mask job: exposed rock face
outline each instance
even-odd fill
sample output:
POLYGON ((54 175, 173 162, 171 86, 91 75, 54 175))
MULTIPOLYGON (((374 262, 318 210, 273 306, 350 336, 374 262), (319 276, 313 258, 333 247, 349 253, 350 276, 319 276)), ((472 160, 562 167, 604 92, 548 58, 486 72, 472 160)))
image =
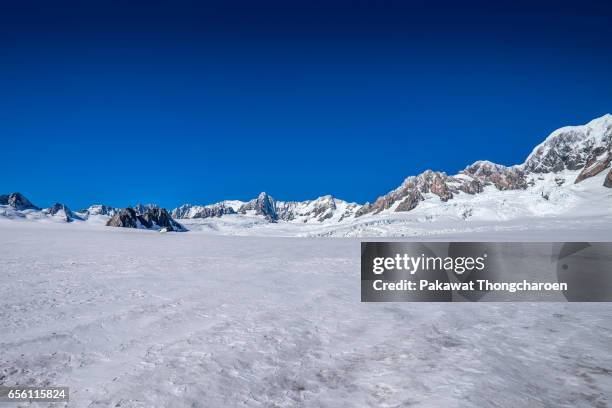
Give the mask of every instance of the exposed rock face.
POLYGON ((151 208, 145 213, 140 215, 141 223, 147 228, 153 228, 157 227, 161 228, 165 228, 169 231, 181 231, 185 230, 184 227, 172 219, 172 218, 166 209, 160 208, 151 208))
MULTIPOLYGON (((486 161, 477 161, 453 177, 445 173, 429 170, 418 175, 406 178, 399 187, 369 203, 362 206, 326 196, 304 201, 276 201, 266 193, 261 193, 257 198, 247 202, 229 201, 203 206, 184 205, 173 210, 172 216, 180 219, 218 217, 237 213, 261 216, 270 222, 284 221, 296 223, 319 222, 337 222, 367 214, 377 214, 385 210, 412 211, 424 200, 449 201, 462 194, 482 194, 487 186, 494 187, 499 190, 517 190, 548 183, 556 189, 571 181, 575 174, 564 170, 579 171, 575 184, 606 171, 612 164, 612 115, 607 114, 582 126, 565 127, 555 131, 534 149, 523 164, 509 167, 486 161), (544 173, 552 173, 561 171, 565 172, 544 177, 544 173)), ((119 212, 112 207, 102 206, 92 206, 83 212, 83 217, 96 214, 113 216, 108 225, 149 228, 167 228, 171 230, 182 228, 164 210, 153 204, 139 205, 119 212)), ((19 193, 0 196, 1 209, 6 216, 35 218, 37 214, 22 210, 39 210, 19 193)), ((67 219, 75 216, 64 206, 57 204, 46 211, 56 216, 61 210, 67 213, 67 219)), ((609 171, 603 185, 612 187, 612 175, 609 171)), ((549 193, 542 192, 541 198, 550 199, 549 193)), ((471 210, 467 208, 464 218, 471 216, 471 210)))
POLYGON ((570 126, 558 129, 554 132, 542 143, 536 147, 527 159, 524 165, 524 169, 529 172, 541 173, 556 172, 566 169, 571 170, 577 170, 586 166, 589 159, 598 148, 601 152, 611 150, 612 132, 612 115, 609 114, 596 119, 583 126, 570 126))
POLYGON ((135 210, 137 214, 141 215, 147 213, 149 210, 154 209, 159 209, 159 206, 155 204, 141 204, 139 203, 134 206, 134 210, 135 210))
POLYGON ((431 170, 427 170, 419 175, 410 177, 405 180, 400 187, 384 196, 379 197, 373 204, 366 204, 357 211, 355 215, 357 217, 369 213, 376 214, 384 210, 391 208, 396 202, 401 201, 396 208, 396 211, 408 211, 414 209, 417 205, 426 198, 422 194, 431 193, 439 197, 440 200, 445 202, 453 198, 455 193, 464 192, 470 194, 475 194, 482 191, 482 184, 478 180, 471 177, 464 176, 460 177, 451 177, 443 172, 435 172, 431 170))
POLYGON ((272 222, 276 222, 278 219, 278 215, 276 211, 276 207, 273 198, 266 193, 262 191, 259 195, 257 199, 252 200, 240 207, 238 212, 243 213, 250 210, 254 210, 256 215, 263 215, 268 221, 272 222))
POLYGON ((606 186, 604 187, 612 188, 612 168, 608 173, 603 185, 606 186))
POLYGON ((76 219, 82 219, 76 215, 65 205, 60 203, 56 203, 51 207, 42 211, 51 216, 61 219, 66 222, 71 222, 76 219))
POLYGON ((129 207, 119 211, 107 222, 107 226, 130 228, 136 228, 159 229, 165 228, 169 231, 185 231, 184 227, 172 219, 172 218, 166 210, 162 208, 150 208, 142 214, 138 214, 135 209, 129 207))
POLYGON ((612 160, 612 154, 602 148, 598 148, 593 150, 588 158, 585 166, 577 177, 574 183, 579 183, 585 179, 596 175, 603 171, 609 167, 612 160))
POLYGON ((106 226, 129 228, 137 228, 141 226, 141 223, 138 215, 133 208, 128 207, 120 210, 107 222, 106 226))
POLYGON ((453 198, 453 194, 447 183, 453 180, 444 173, 427 170, 419 176, 417 176, 415 183, 417 188, 423 193, 428 193, 430 192, 440 197, 443 202, 453 198))
POLYGON ((341 200, 336 200, 332 195, 326 195, 313 200, 309 200, 301 202, 296 201, 282 202, 276 202, 275 206, 278 218, 287 221, 291 221, 298 218, 305 222, 313 220, 320 222, 333 218, 334 214, 342 207, 344 210, 343 217, 347 212, 351 213, 356 206, 345 202, 341 200))
POLYGON ((334 212, 337 208, 336 200, 331 196, 325 196, 313 201, 310 205, 311 209, 299 215, 315 218, 320 222, 321 222, 332 217, 334 212))
POLYGON ((525 189, 527 185, 525 173, 519 166, 508 167, 487 161, 478 161, 465 168, 461 173, 468 175, 479 181, 485 186, 492 184, 499 190, 508 190, 525 189))
POLYGON ((93 205, 85 209, 78 212, 87 215, 85 216, 96 215, 102 215, 111 216, 111 217, 116 214, 117 210, 114 208, 109 206, 103 205, 93 205))
POLYGON ((323 196, 314 200, 298 201, 277 201, 265 193, 261 193, 259 197, 248 202, 232 201, 225 201, 215 204, 203 206, 198 206, 186 204, 173 210, 171 215, 177 219, 219 217, 239 213, 244 214, 248 212, 265 217, 268 221, 273 222, 281 220, 289 222, 301 222, 305 223, 314 221, 321 222, 332 219, 338 221, 353 216, 355 212, 360 206, 354 203, 350 203, 337 199, 330 195, 323 196))
POLYGON ((40 208, 34 205, 24 196, 20 192, 16 192, 6 195, 0 195, 0 205, 8 205, 12 207, 17 210, 26 210, 30 209, 35 210, 40 210, 40 208))
POLYGON ((458 188, 459 190, 468 194, 475 194, 482 193, 483 191, 483 187, 482 183, 477 180, 473 179, 474 180, 464 180, 458 188))
POLYGON ((395 209, 396 212, 409 211, 417 207, 419 202, 424 200, 424 198, 418 189, 414 189, 395 209))
MULTIPOLYGON (((612 114, 594 120, 583 126, 575 126, 562 128, 554 132, 530 154, 524 164, 508 167, 487 161, 479 161, 467 167, 458 176, 450 177, 444 173, 427 171, 417 176, 407 178, 400 187, 377 199, 373 204, 367 203, 356 212, 355 217, 370 213, 376 214, 393 206, 400 200, 396 207, 396 211, 409 211, 415 208, 419 202, 427 198, 422 194, 431 193, 436 195, 443 201, 451 200, 458 192, 470 194, 478 194, 483 192, 485 186, 492 185, 501 190, 511 190, 524 189, 536 183, 527 181, 529 173, 544 173, 583 169, 576 181, 577 182, 597 174, 609 167, 612 157, 612 114), (412 192, 416 190, 420 192, 420 196, 412 192)), ((566 181, 560 179, 555 181, 559 186, 566 181)))
POLYGON ((172 217, 178 219, 208 218, 213 217, 220 217, 229 214, 236 214, 236 212, 233 208, 222 203, 212 204, 214 205, 201 206, 186 204, 177 208, 172 211, 172 217))

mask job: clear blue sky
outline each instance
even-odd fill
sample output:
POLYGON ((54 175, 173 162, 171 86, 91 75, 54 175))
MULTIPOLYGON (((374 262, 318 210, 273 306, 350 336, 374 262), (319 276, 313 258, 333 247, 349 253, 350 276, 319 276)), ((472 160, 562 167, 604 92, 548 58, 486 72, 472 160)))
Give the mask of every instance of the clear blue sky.
POLYGON ((612 111, 612 7, 583 1, 573 8, 559 3, 508 2, 504 5, 470 2, 450 6, 440 2, 352 1, 217 2, 107 1, 22 1, 0 2, 0 152, 3 164, 0 192, 20 191, 41 207, 59 200, 76 209, 95 203, 124 206, 139 202, 155 202, 170 208, 186 202, 209 203, 225 199, 250 199, 265 190, 278 199, 301 200, 329 194, 352 201, 370 201, 396 187, 406 177, 430 168, 453 173, 480 158, 510 165, 520 162, 553 129, 568 124, 579 124, 612 111))

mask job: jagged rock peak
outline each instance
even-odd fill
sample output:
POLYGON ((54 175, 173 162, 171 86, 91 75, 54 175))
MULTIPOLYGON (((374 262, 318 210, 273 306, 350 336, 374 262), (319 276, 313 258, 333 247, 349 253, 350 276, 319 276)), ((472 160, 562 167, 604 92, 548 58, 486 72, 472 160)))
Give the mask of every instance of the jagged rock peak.
POLYGON ((396 209, 397 212, 407 211, 411 211, 412 209, 416 208, 420 201, 424 200, 423 196, 418 189, 413 189, 404 200, 400 202, 396 209))
POLYGON ((452 177, 443 172, 439 172, 427 170, 416 176, 411 176, 405 179, 403 183, 396 189, 385 195, 380 197, 372 204, 367 203, 358 210, 355 214, 356 217, 369 213, 376 214, 395 206, 395 211, 399 212, 412 210, 426 197, 422 194, 432 193, 442 201, 447 201, 453 198, 456 193, 463 192, 469 194, 474 194, 482 192, 482 183, 477 179, 463 175, 452 177))
POLYGON ((107 222, 106 226, 130 228, 161 229, 165 229, 168 231, 185 231, 186 229, 180 224, 174 221, 166 209, 156 207, 154 208, 147 208, 144 213, 138 214, 135 209, 129 207, 120 210, 107 222))
POLYGON ((137 203, 133 208, 136 212, 137 214, 141 215, 147 213, 149 210, 154 209, 159 209, 160 207, 156 204, 148 203, 150 204, 145 204, 137 203))
POLYGON ((158 229, 166 228, 167 231, 184 231, 185 229, 182 225, 172 219, 172 218, 166 209, 157 207, 159 208, 151 208, 145 213, 140 215, 141 221, 146 228, 160 228, 158 229))
POLYGON ((138 228, 142 225, 138 216, 138 215, 134 209, 130 207, 126 207, 128 208, 121 209, 107 222, 106 226, 129 228, 138 228))
POLYGON ((85 209, 78 211, 78 212, 87 216, 96 215, 100 215, 113 216, 118 210, 113 207, 99 204, 95 204, 85 209))
POLYGON ((71 222, 76 219, 81 219, 76 215, 65 205, 61 203, 55 203, 54 205, 48 208, 43 210, 43 212, 49 215, 60 219, 66 222, 71 222))
POLYGON ((274 199, 266 193, 262 191, 257 198, 248 202, 241 206, 238 212, 242 213, 246 213, 248 211, 255 211, 255 214, 259 215, 263 215, 268 221, 272 222, 276 222, 279 218, 276 210, 276 205, 274 199))
POLYGON ((290 221, 298 219, 305 223, 315 220, 321 222, 333 218, 337 210, 344 211, 337 219, 340 220, 352 215, 357 205, 353 203, 349 203, 337 199, 330 195, 324 195, 313 200, 299 201, 275 201, 275 208, 279 219, 286 221, 290 221))
POLYGON ((584 125, 578 126, 569 126, 558 129, 553 132, 540 144, 536 146, 523 165, 526 171, 539 173, 556 172, 566 169, 571 170, 578 170, 586 166, 589 159, 611 150, 612 146, 612 115, 608 114, 595 119, 584 125))
POLYGON ((223 202, 204 206, 197 205, 185 204, 174 209, 171 214, 173 218, 180 219, 206 218, 213 217, 219 217, 230 214, 235 214, 236 212, 233 207, 230 206, 223 202))
POLYGON ((525 189, 527 185, 525 173, 520 166, 513 166, 509 167, 484 160, 481 160, 474 163, 464 169, 461 173, 470 176, 479 181, 484 185, 488 185, 493 184, 498 190, 508 190, 525 189))
POLYGON ((40 208, 31 203, 24 195, 18 192, 14 192, 7 195, 0 195, 0 205, 8 205, 18 210, 25 210, 29 209, 36 210, 40 210, 40 208))

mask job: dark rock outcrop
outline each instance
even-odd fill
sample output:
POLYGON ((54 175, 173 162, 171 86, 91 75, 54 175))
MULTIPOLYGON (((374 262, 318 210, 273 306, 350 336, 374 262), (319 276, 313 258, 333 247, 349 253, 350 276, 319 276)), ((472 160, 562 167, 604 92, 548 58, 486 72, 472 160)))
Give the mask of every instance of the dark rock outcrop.
POLYGON ((254 210, 256 215, 263 215, 268 221, 272 222, 276 222, 279 218, 277 213, 274 199, 266 193, 263 192, 259 194, 258 198, 250 201, 239 208, 239 213, 245 213, 250 210, 254 210))
POLYGON ((395 211, 398 212, 408 211, 412 210, 417 207, 418 203, 424 200, 424 198, 418 189, 414 189, 396 208, 395 211))
POLYGON ((608 173, 603 185, 606 186, 604 187, 612 188, 612 168, 608 173))
POLYGON ((137 228, 141 226, 141 222, 137 213, 133 208, 128 207, 120 210, 107 222, 106 226, 129 228, 137 228))
POLYGON ((584 179, 592 177, 600 173, 609 167, 612 160, 612 153, 603 149, 596 149, 592 152, 588 158, 585 166, 577 177, 574 183, 578 183, 584 180, 584 179))
POLYGON ((166 209, 160 208, 148 208, 143 214, 138 214, 135 209, 129 207, 118 211, 105 225, 114 227, 135 228, 157 229, 161 229, 165 228, 168 231, 185 231, 185 228, 180 224, 174 221, 166 209))
POLYGON ((12 207, 17 210, 26 210, 30 209, 35 210, 40 210, 40 208, 34 205, 24 196, 20 192, 16 192, 6 195, 0 195, 0 205, 8 205, 12 207))
POLYGON ((182 225, 173 220, 167 210, 162 208, 150 208, 148 211, 140 215, 141 222, 147 228, 153 228, 157 227, 161 228, 165 228, 169 231, 184 231, 185 229, 182 225))
POLYGON ((76 219, 82 219, 73 213, 66 205, 59 203, 55 203, 52 207, 42 210, 47 214, 59 218, 67 222, 71 222, 76 219))

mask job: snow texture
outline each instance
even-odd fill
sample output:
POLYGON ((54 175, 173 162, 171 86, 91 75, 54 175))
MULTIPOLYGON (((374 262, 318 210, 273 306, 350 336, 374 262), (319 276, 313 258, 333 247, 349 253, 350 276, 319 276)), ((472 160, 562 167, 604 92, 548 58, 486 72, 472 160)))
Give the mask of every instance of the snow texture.
MULTIPOLYGON (((146 230, 98 227, 84 222, 62 223, 0 221, 0 380, 3 384, 70 386, 70 407, 522 407, 607 407, 612 389, 612 305, 555 303, 401 304, 360 304, 359 239, 338 239, 215 236, 194 232, 161 234, 146 230)), ((525 234, 488 231, 460 234, 464 240, 497 239, 571 240, 609 236, 608 230, 594 230, 585 222, 580 228, 525 234)), ((447 239, 443 232, 434 238, 447 239)))

